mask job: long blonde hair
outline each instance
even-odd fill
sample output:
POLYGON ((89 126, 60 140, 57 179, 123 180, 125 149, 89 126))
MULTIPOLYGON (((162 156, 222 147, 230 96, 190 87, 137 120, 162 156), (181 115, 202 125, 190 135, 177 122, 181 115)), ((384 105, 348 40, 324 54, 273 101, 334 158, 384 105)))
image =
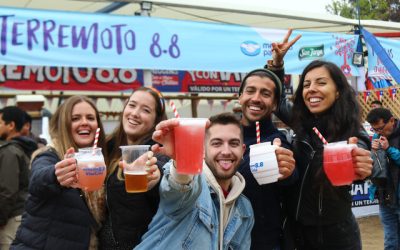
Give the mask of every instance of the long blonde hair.
MULTIPOLYGON (((92 101, 88 97, 82 96, 71 96, 60 105, 50 120, 50 135, 52 139, 50 145, 37 150, 32 157, 32 160, 41 153, 47 150, 51 150, 57 154, 60 159, 64 159, 67 150, 72 147, 73 147, 76 152, 79 148, 74 140, 71 129, 72 117, 72 111, 75 105, 82 102, 86 102, 95 110, 96 118, 100 132, 98 146, 102 148, 103 154, 105 157, 105 163, 108 164, 105 143, 105 134, 98 110, 92 101)), ((94 236, 101 226, 105 216, 105 196, 104 185, 101 189, 94 191, 88 191, 80 190, 83 196, 89 209, 98 225, 93 230, 90 241, 90 249, 93 244, 96 245, 96 239, 94 236)))

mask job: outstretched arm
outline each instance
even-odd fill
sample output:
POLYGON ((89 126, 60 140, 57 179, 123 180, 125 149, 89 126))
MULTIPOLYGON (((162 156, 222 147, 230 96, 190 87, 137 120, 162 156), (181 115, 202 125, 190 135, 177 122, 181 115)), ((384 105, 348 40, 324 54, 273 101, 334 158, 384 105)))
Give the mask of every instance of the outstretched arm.
MULTIPOLYGON (((278 42, 272 43, 272 60, 268 60, 266 66, 264 67, 272 71, 278 76, 282 83, 284 82, 284 74, 285 76, 284 67, 284 57, 288 51, 301 37, 301 35, 297 35, 293 40, 288 40, 292 33, 292 29, 289 29, 287 33, 283 39, 282 42, 278 42)), ((287 99, 286 95, 283 90, 281 94, 280 102, 276 111, 275 110, 275 115, 286 124, 290 126, 290 123, 292 115, 292 107, 293 105, 291 101, 287 99)))

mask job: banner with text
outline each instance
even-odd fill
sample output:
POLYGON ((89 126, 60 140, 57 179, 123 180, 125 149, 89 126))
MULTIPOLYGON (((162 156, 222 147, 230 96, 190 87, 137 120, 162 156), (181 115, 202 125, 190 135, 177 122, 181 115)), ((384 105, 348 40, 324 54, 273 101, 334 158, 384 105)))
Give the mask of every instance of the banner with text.
MULTIPOLYGON (((27 66, 6 65, 0 66, 0 86, 11 89, 30 90, 76 90, 85 91, 89 90, 102 91, 119 91, 135 89, 144 85, 143 74, 143 70, 129 69, 82 68, 71 67, 27 66)), ((180 71, 152 70, 152 86, 163 92, 180 92, 203 93, 238 93, 241 81, 245 75, 244 73, 217 72, 215 71, 180 71)), ((284 87, 287 94, 292 94, 293 89, 290 76, 286 74, 285 78, 284 87)))
POLYGON ((352 210, 355 216, 357 217, 361 217, 373 215, 377 215, 379 212, 379 208, 378 201, 375 197, 375 199, 371 201, 369 198, 369 186, 368 182, 359 182, 352 184, 352 188, 351 192, 352 198, 352 210))
POLYGON ((127 69, 81 68, 38 66, 28 66, 4 65, 0 67, 0 87, 4 87, 12 89, 27 90, 59 90, 100 91, 119 91, 133 89, 143 86, 143 70, 127 69))
MULTIPOLYGON (((368 56, 368 76, 383 79, 392 79, 390 74, 381 61, 371 46, 367 42, 368 56)), ((379 42, 386 51, 387 54, 390 58, 396 65, 400 65, 400 53, 397 51, 400 51, 400 44, 399 40, 395 40, 386 38, 377 38, 379 42)))
MULTIPOLYGON (((0 64, 11 65, 31 65, 103 68, 124 68, 170 70, 238 72, 247 72, 253 69, 262 67, 271 56, 272 42, 281 41, 286 34, 286 30, 252 28, 243 26, 186 21, 135 16, 122 16, 106 14, 95 14, 10 8, 0 7, 0 14, 0 64)), ((292 37, 301 33, 302 37, 285 56, 285 71, 290 74, 300 74, 302 70, 311 60, 320 59, 331 61, 338 65, 347 76, 358 76, 357 68, 350 64, 352 54, 355 50, 357 37, 352 35, 316 32, 294 31, 292 37)))

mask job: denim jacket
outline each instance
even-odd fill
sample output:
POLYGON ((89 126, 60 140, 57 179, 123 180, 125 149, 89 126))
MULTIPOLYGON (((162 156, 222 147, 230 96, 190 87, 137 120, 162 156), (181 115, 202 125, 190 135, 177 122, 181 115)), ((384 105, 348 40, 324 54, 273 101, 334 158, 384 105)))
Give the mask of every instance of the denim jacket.
MULTIPOLYGON (((160 186, 160 201, 159 208, 151 223, 150 223, 148 232, 142 237, 142 241, 135 249, 139 250, 156 249, 173 249, 208 250, 249 249, 251 241, 250 233, 254 222, 253 211, 250 203, 244 195, 239 194, 233 205, 226 227, 223 230, 223 240, 219 242, 220 226, 220 203, 219 196, 209 184, 206 176, 208 171, 212 175, 210 170, 205 166, 202 174, 194 176, 193 180, 186 184, 180 184, 171 176, 172 160, 164 166, 164 174, 160 186), (222 249, 218 246, 222 244, 222 249)), ((244 181, 243 177, 240 178, 244 181)))

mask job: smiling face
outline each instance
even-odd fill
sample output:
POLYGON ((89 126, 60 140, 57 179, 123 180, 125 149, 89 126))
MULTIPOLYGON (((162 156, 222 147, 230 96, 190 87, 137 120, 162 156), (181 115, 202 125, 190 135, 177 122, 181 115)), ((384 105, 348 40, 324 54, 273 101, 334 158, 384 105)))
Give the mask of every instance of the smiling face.
POLYGON ((332 107, 339 95, 337 88, 335 83, 331 77, 328 70, 324 67, 320 67, 310 70, 305 76, 303 86, 302 96, 305 104, 308 109, 312 114, 317 115, 323 113, 332 107))
POLYGON ((90 104, 86 102, 80 102, 73 106, 72 110, 71 125, 71 132, 73 139, 79 148, 89 147, 93 145, 95 134, 98 127, 98 122, 96 118, 96 112, 90 104))
POLYGON ((224 125, 220 124, 215 124, 208 129, 205 145, 205 161, 218 182, 229 180, 235 173, 240 164, 245 149, 245 145, 241 139, 241 130, 237 125, 231 124, 224 125))
POLYGON ((132 144, 151 131, 155 125, 156 115, 156 105, 155 100, 151 94, 145 91, 135 91, 131 96, 123 112, 123 116, 122 120, 124 132, 125 132, 127 136, 128 144, 132 144))
POLYGON ((255 121, 259 121, 265 117, 271 115, 276 108, 275 88, 275 84, 270 78, 257 76, 251 76, 247 78, 245 86, 242 93, 239 98, 239 102, 242 106, 242 124, 246 125, 246 126, 255 121))

